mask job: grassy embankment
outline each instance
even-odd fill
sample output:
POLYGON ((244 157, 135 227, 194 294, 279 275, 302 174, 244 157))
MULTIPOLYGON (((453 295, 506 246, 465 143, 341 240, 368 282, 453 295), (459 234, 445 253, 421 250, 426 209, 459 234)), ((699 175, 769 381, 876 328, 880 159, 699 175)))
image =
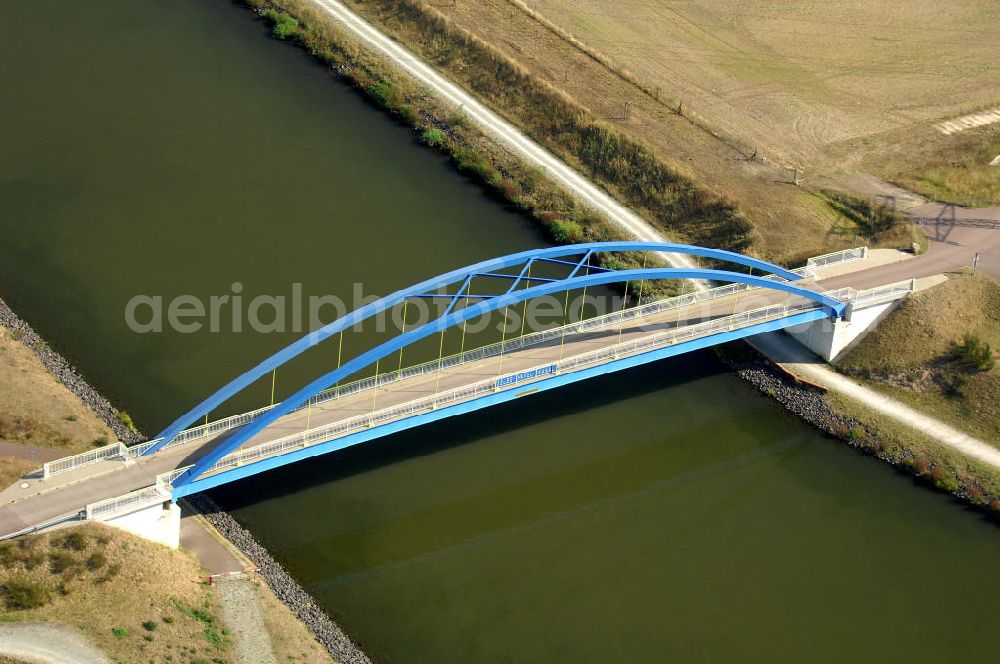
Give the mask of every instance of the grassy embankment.
POLYGON ((965 131, 947 136, 941 136, 924 152, 914 155, 904 156, 902 160, 882 167, 883 175, 890 180, 929 199, 965 206, 980 207, 1000 206, 1000 166, 989 166, 990 162, 1000 155, 1000 127, 994 125, 965 131))
POLYGON ((816 192, 816 196, 839 214, 844 223, 835 227, 833 231, 849 235, 855 233, 860 229, 862 235, 868 239, 871 247, 889 247, 908 250, 912 243, 917 243, 921 254, 928 249, 929 241, 925 233, 912 223, 911 219, 882 203, 832 190, 823 189, 816 192))
MULTIPOLYGON (((423 46, 434 53, 428 60, 458 78, 466 87, 511 118, 560 156, 587 172, 616 195, 643 213, 672 238, 738 250, 751 249, 754 230, 729 202, 708 192, 659 161, 647 147, 597 120, 554 89, 534 79, 488 45, 453 28, 446 20, 410 3, 398 3, 399 19, 411 22, 421 33, 423 46)), ((363 51, 331 20, 300 0, 252 0, 248 3, 267 14, 278 37, 302 44, 308 51, 337 70, 371 99, 417 131, 426 143, 449 155, 459 169, 474 175, 495 192, 543 224, 558 243, 623 238, 620 230, 575 200, 537 169, 526 165, 474 128, 459 109, 446 107, 389 66, 363 51)))
MULTIPOLYGON (((24 537, 0 544, 0 622, 43 622, 67 625, 77 630, 115 662, 144 662, 198 664, 229 662, 234 660, 234 639, 220 617, 224 614, 212 587, 201 582, 205 573, 191 554, 166 548, 103 525, 93 524, 47 534, 24 537)), ((334 661, 302 622, 262 583, 254 583, 253 590, 276 659, 281 662, 301 662, 305 664, 329 664, 334 661)))
MULTIPOLYGON (((85 405, 72 393, 49 374, 36 355, 17 339, 5 327, 0 327, 0 439, 35 447, 59 450, 60 456, 107 444, 116 440, 110 429, 85 405)), ((0 489, 8 486, 24 474, 42 465, 38 460, 0 455, 0 489)))
POLYGON ((194 556, 157 545, 106 526, 94 524, 0 543, 0 584, 3 606, 0 622, 51 622, 72 626, 115 662, 142 662, 215 663, 231 661, 232 639, 218 618, 219 608, 210 587, 199 582, 201 568, 194 556))
MULTIPOLYGON (((837 362, 838 369, 893 397, 985 441, 1000 446, 1000 368, 996 368, 992 348, 1000 348, 1000 283, 985 275, 968 271, 955 274, 945 283, 907 299, 853 350, 837 362)), ((928 439, 890 425, 860 405, 840 400, 836 407, 862 421, 872 430, 886 433, 882 447, 911 451, 906 460, 917 474, 927 476, 942 489, 959 490, 976 503, 991 503, 1000 510, 1000 472, 968 460, 928 439)))

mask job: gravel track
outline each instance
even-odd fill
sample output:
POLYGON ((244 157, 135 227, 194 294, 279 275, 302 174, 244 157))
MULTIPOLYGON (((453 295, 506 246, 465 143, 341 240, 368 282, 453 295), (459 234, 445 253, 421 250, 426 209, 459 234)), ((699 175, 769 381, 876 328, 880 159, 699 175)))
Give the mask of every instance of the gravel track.
POLYGON ((31 662, 43 664, 109 664, 110 660, 81 636, 68 628, 44 624, 0 624, 0 655, 31 662))
POLYGON ((237 659, 240 664, 277 664, 269 636, 264 623, 256 593, 251 581, 245 578, 236 577, 217 581, 215 585, 225 620, 234 633, 237 659))
POLYGON ((201 512, 209 523, 259 568, 260 577, 265 581, 275 594, 313 633, 319 643, 324 646, 334 659, 343 664, 371 664, 371 660, 350 639, 338 625, 318 606, 310 595, 298 584, 254 537, 231 516, 225 512, 208 496, 197 494, 186 499, 201 512))
MULTIPOLYGON (((461 108, 470 120, 530 163, 538 167, 591 207, 605 214, 609 219, 631 235, 642 241, 665 242, 663 236, 645 220, 615 200, 607 193, 489 109, 474 97, 436 71, 399 44, 369 24, 337 0, 310 0, 315 6, 333 18, 363 43, 392 62, 444 100, 461 108)), ((673 267, 694 268, 695 264, 688 256, 679 254, 662 254, 664 260, 673 267)))

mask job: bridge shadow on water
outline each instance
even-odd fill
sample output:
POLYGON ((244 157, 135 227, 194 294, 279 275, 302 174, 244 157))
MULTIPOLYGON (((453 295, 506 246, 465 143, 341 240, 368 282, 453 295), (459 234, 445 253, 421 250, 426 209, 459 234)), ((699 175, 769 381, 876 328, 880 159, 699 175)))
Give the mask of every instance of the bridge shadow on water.
POLYGON ((432 454, 545 422, 727 373, 727 369, 708 351, 697 351, 598 377, 474 412, 451 417, 311 459, 309 463, 297 462, 212 489, 207 493, 226 510, 237 510, 262 500, 277 498, 413 458, 432 454))

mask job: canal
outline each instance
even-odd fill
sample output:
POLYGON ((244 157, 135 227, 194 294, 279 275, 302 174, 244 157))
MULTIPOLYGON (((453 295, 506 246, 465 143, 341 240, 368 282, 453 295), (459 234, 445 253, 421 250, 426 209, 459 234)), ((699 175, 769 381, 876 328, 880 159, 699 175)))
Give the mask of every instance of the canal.
MULTIPOLYGON (((212 494, 257 536, 321 604, 378 660, 396 662, 781 661, 917 661, 986 659, 995 656, 993 618, 1000 582, 995 570, 1000 535, 979 517, 806 427, 723 370, 706 354, 674 359, 455 419, 233 485, 212 494)), ((134 295, 207 298, 217 294, 287 295, 297 283, 307 294, 381 294, 453 267, 545 243, 535 226, 482 193, 391 121, 294 49, 268 38, 266 26, 226 0, 104 0, 97 2, 8 3, 0 30, 3 146, 0 155, 0 294, 101 390, 152 433, 232 376, 299 336, 295 333, 216 332, 137 334, 127 327, 123 310, 134 295)), ((278 374, 278 399, 335 359, 322 351, 278 374)), ((230 407, 257 407, 269 398, 269 379, 230 407)))

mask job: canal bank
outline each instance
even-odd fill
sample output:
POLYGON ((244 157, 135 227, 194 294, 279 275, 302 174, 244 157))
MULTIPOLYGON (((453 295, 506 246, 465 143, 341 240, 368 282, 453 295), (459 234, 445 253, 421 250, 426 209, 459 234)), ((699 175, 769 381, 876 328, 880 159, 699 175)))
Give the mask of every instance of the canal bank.
POLYGON ((127 414, 113 406, 111 402, 93 387, 67 359, 49 345, 29 324, 18 316, 0 296, 0 325, 9 331, 13 339, 21 343, 37 357, 49 375, 73 394, 107 426, 113 431, 118 440, 127 444, 138 443, 147 438, 137 428, 126 426, 125 421, 132 423, 127 414))
MULTIPOLYGON (((240 528, 206 497, 197 497, 192 501, 205 517, 199 520, 191 513, 182 518, 181 541, 185 550, 195 556, 209 576, 189 581, 229 580, 248 589, 239 596, 219 596, 222 606, 236 618, 246 614, 249 602, 261 605, 253 613, 264 612, 270 624, 284 624, 283 629, 301 638, 313 639, 338 662, 345 664, 370 661, 343 635, 342 630, 274 563, 260 547, 251 548, 252 537, 240 528), (275 596, 301 624, 301 631, 289 626, 281 611, 268 606, 268 598, 252 585, 251 577, 264 580, 275 596), (224 545, 225 540, 245 555, 252 552, 252 557, 242 558, 235 555, 224 545), (248 569, 246 562, 250 562, 259 572, 248 569)), ((110 402, 94 389, 69 362, 55 351, 0 299, 0 325, 11 332, 16 340, 37 355, 40 368, 23 367, 26 379, 18 389, 40 393, 46 393, 46 383, 53 380, 67 388, 83 407, 110 426, 117 425, 116 433, 123 441, 136 442, 142 435, 125 427, 110 402)), ((293 653, 296 658, 310 651, 312 644, 300 641, 281 648, 281 654, 293 653)), ((22 640, 28 649, 24 653, 38 653, 32 647, 42 647, 35 639, 44 637, 25 631, 22 640)), ((7 405, 0 413, 10 419, 21 420, 29 416, 7 405)), ((239 625, 233 624, 229 629, 236 630, 238 642, 245 638, 239 625)), ((266 645, 269 652, 274 650, 271 642, 281 637, 274 633, 266 645)), ((248 658, 240 657, 241 662, 257 662, 260 653, 248 658)), ((7 453, 19 445, 7 443, 1 452, 7 453)), ((0 380, 0 393, 12 387, 0 380)), ((53 408, 66 408, 66 403, 52 403, 53 408)), ((143 581, 139 580, 135 591, 142 592, 143 581)), ((27 465, 33 471, 37 463, 27 465)), ((128 539, 129 535, 121 534, 119 538, 128 539)), ((77 625, 88 630, 89 625, 77 625)))

